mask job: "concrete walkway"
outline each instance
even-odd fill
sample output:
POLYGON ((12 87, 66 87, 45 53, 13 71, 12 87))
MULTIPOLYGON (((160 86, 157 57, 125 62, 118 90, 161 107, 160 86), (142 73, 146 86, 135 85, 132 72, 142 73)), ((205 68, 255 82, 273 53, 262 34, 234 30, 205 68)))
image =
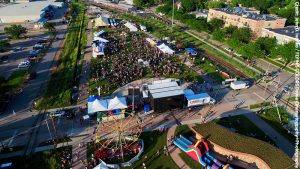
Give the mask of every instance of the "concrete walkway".
POLYGON ((87 164, 87 159, 86 161, 87 157, 86 156, 87 152, 86 154, 87 148, 86 150, 86 145, 82 143, 78 144, 76 144, 72 146, 72 169, 84 169, 87 164))
POLYGON ((92 53, 92 46, 91 46, 93 38, 92 25, 92 21, 91 23, 89 19, 87 30, 88 28, 87 42, 85 50, 85 53, 83 61, 83 65, 81 73, 80 83, 79 90, 80 90, 79 93, 78 103, 81 104, 86 103, 86 99, 87 99, 89 94, 88 91, 88 84, 90 77, 90 64, 92 53))
POLYGON ((268 124, 255 114, 253 113, 246 113, 248 114, 243 114, 251 121, 260 129, 274 141, 279 148, 291 157, 293 157, 295 152, 295 150, 294 145, 293 145, 285 138, 275 130, 268 124))
MULTIPOLYGON (((168 150, 169 154, 173 160, 177 165, 180 169, 190 169, 181 158, 179 155, 180 152, 181 154, 181 150, 169 141, 167 141, 168 150)), ((175 131, 177 126, 174 126, 172 127, 168 130, 167 137, 168 138, 170 139, 171 137, 174 138, 175 131)))

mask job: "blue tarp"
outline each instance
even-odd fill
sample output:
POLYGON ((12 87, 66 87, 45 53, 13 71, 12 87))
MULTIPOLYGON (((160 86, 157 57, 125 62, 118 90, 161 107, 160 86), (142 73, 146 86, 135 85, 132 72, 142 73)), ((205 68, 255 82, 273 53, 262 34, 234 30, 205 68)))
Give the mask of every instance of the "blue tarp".
POLYGON ((144 106, 144 111, 146 112, 150 111, 150 106, 151 105, 147 104, 145 105, 144 106))
POLYGON ((195 49, 189 48, 184 49, 187 51, 192 55, 197 55, 197 51, 193 50, 195 49))
POLYGON ((88 98, 88 102, 93 102, 97 99, 100 100, 100 97, 98 96, 89 96, 88 98))

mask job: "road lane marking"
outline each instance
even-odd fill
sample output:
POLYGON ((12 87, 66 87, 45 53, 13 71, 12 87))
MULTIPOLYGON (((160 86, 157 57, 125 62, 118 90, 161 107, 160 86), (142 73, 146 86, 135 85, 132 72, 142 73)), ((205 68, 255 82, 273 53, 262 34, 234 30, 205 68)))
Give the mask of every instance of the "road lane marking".
POLYGON ((256 93, 254 91, 254 94, 260 98, 260 99, 265 100, 265 99, 256 93))
POLYGON ((8 145, 9 147, 11 145, 16 135, 18 130, 14 130, 13 136, 11 138, 8 145))

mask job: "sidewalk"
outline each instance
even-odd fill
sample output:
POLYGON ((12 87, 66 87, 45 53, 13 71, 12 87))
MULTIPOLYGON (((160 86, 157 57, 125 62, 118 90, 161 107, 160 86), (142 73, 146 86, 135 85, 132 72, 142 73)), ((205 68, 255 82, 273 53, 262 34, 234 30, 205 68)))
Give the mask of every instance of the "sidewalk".
POLYGON ((260 129, 268 135, 276 144, 279 148, 291 157, 293 157, 295 152, 295 149, 293 145, 285 138, 279 133, 275 130, 268 124, 255 114, 253 113, 246 113, 248 114, 243 114, 260 129))
MULTIPOLYGON (((173 144, 171 146, 171 142, 169 141, 167 141, 167 145, 169 154, 173 160, 178 166, 181 169, 190 169, 181 158, 179 155, 181 152, 181 150, 173 144)), ((168 130, 167 137, 168 138, 174 137, 174 134, 177 126, 174 126, 172 127, 168 130)))
POLYGON ((92 55, 92 46, 91 46, 93 38, 92 25, 92 21, 91 23, 89 19, 87 30, 88 30, 86 49, 85 47, 85 53, 83 61, 83 65, 80 77, 79 89, 79 93, 78 104, 81 104, 86 103, 86 99, 87 99, 89 95, 88 90, 88 84, 90 77, 90 63, 92 55))

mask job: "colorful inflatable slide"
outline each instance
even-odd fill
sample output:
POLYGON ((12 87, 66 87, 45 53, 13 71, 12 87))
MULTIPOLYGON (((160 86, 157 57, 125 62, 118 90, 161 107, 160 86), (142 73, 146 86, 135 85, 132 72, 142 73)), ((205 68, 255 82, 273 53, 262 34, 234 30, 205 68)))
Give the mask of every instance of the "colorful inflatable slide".
POLYGON ((203 140, 198 140, 195 145, 189 140, 183 136, 181 136, 175 140, 174 143, 177 146, 183 151, 187 154, 197 162, 208 169, 234 169, 228 165, 225 165, 221 162, 212 156, 209 151, 209 147, 207 141, 203 140))

